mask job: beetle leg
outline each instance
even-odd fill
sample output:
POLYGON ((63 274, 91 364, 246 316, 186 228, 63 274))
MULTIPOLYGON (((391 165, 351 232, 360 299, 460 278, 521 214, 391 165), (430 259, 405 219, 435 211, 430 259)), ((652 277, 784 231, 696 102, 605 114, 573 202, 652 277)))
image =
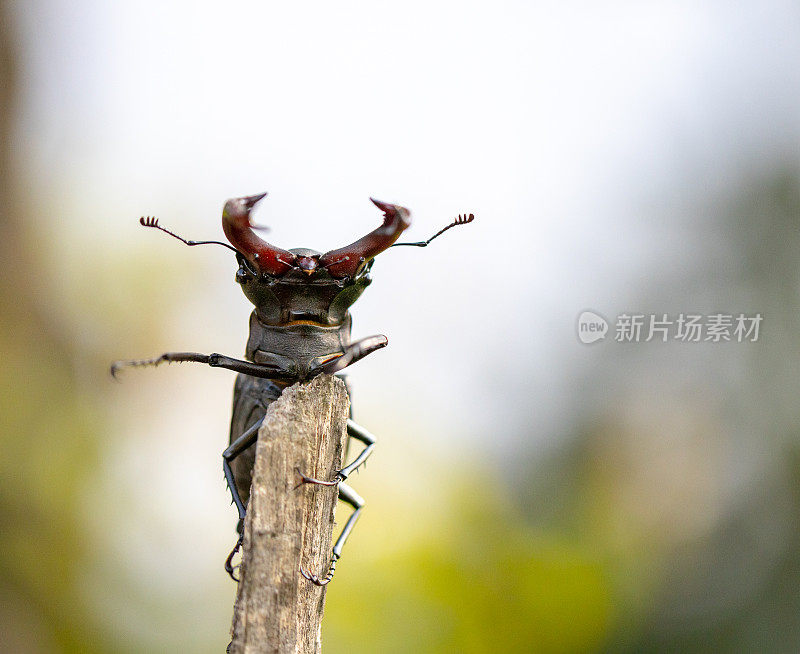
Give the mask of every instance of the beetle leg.
POLYGON ((212 367, 221 367, 256 377, 285 381, 297 381, 297 374, 276 366, 255 363, 230 357, 216 353, 208 355, 191 352, 170 352, 150 359, 117 361, 112 364, 110 370, 112 376, 116 377, 117 372, 124 367, 158 366, 162 363, 183 362, 194 362, 206 364, 212 367))
POLYGON ((348 436, 357 440, 365 444, 365 448, 361 451, 354 461, 340 470, 336 473, 333 480, 327 481, 316 479, 303 474, 298 468, 297 471, 301 479, 300 484, 311 483, 326 486, 334 486, 345 480, 367 460, 374 450, 375 442, 375 437, 365 429, 348 417, 347 426, 347 430, 348 436))
POLYGON ((223 468, 226 479, 239 515, 239 522, 237 529, 239 536, 236 544, 228 556, 225 563, 225 569, 234 581, 240 581, 235 577, 232 562, 234 557, 243 544, 243 522, 246 514, 246 510, 239 494, 230 464, 239 454, 256 442, 258 435, 258 431, 264 420, 264 416, 245 431, 223 452, 223 468))
POLYGON ((322 364, 310 371, 308 377, 309 379, 321 373, 334 374, 340 371, 363 358, 373 352, 384 347, 388 344, 388 339, 383 335, 376 335, 361 339, 353 343, 346 347, 343 354, 322 364))
MULTIPOLYGON (((224 368, 255 377, 264 378, 280 381, 298 381, 297 373, 278 366, 263 364, 237 359, 216 353, 208 355, 194 352, 169 352, 153 358, 138 360, 123 360, 114 362, 110 368, 110 373, 115 378, 120 369, 127 367, 157 366, 163 363, 184 362, 194 362, 206 364, 212 367, 224 368)), ((362 339, 348 346, 341 355, 311 370, 306 378, 310 379, 322 373, 334 374, 340 371, 378 349, 385 347, 389 340, 381 334, 362 339)))
POLYGON ((349 476, 363 464, 364 464, 374 450, 375 442, 375 437, 363 427, 350 418, 347 420, 347 430, 348 436, 357 440, 365 444, 365 448, 361 451, 354 461, 337 473, 345 479, 349 476))
POLYGON ((299 468, 295 469, 300 479, 300 481, 295 488, 307 483, 315 484, 325 486, 337 486, 344 478, 339 476, 339 472, 335 475, 333 480, 328 481, 315 478, 308 476, 301 472, 299 468))
POLYGON ((265 416, 263 416, 237 438, 223 453, 223 468, 232 496, 234 503, 236 504, 240 520, 244 520, 246 510, 240 497, 235 483, 233 474, 230 464, 235 458, 254 443, 257 439, 259 429, 263 423, 265 416))
POLYGON ((339 499, 349 504, 355 509, 342 530, 333 547, 330 564, 327 573, 322 578, 304 569, 301 563, 300 568, 300 572, 302 576, 316 585, 321 586, 327 585, 332 579, 335 572, 336 563, 341 556, 342 549, 360 514, 365 504, 364 500, 347 484, 341 483, 339 486, 339 499))

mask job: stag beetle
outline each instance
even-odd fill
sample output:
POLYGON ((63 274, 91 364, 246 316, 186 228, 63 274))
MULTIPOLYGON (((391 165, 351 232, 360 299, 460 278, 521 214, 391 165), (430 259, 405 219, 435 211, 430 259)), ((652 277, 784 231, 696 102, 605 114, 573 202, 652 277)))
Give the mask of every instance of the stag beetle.
MULTIPOLYGON (((217 244, 233 250, 239 265, 235 278, 255 309, 250 317, 250 328, 244 361, 216 353, 170 352, 150 359, 115 362, 110 368, 114 377, 120 368, 131 366, 155 366, 167 362, 196 362, 236 371, 229 447, 223 453, 224 473, 239 515, 237 542, 225 562, 225 570, 236 580, 232 561, 242 544, 244 519, 249 498, 257 435, 269 405, 277 399, 288 385, 323 373, 334 374, 388 344, 386 336, 378 335, 350 342, 351 319, 349 308, 371 282, 370 273, 374 257, 390 247, 403 245, 423 247, 452 227, 471 222, 475 215, 462 215, 426 241, 411 243, 397 243, 400 234, 410 226, 410 213, 407 208, 371 199, 384 214, 383 225, 348 246, 324 253, 304 248, 285 250, 271 245, 255 234, 254 229, 265 229, 251 223, 251 211, 267 193, 227 200, 222 215, 223 230, 229 242, 187 240, 159 225, 155 218, 140 218, 141 225, 158 229, 188 245, 217 244)), ((368 459, 374 449, 375 437, 351 419, 347 423, 347 435, 365 445, 355 459, 339 471, 332 480, 314 479, 297 470, 302 483, 338 486, 339 497, 354 509, 334 545, 328 571, 322 578, 300 567, 301 574, 316 585, 326 585, 332 579, 342 548, 364 505, 363 499, 344 481, 368 459)))

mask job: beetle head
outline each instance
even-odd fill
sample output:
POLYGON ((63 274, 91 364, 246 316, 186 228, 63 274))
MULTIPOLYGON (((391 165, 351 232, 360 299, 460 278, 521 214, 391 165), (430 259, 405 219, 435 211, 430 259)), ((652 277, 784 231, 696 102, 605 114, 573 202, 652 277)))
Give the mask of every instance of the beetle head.
POLYGON ((354 277, 365 268, 373 258, 391 246, 411 223, 409 210, 401 206, 385 203, 372 199, 373 203, 384 212, 383 224, 365 236, 347 246, 321 254, 310 250, 285 250, 271 245, 255 234, 250 215, 256 204, 268 194, 261 194, 228 200, 223 209, 223 229, 227 238, 236 249, 250 264, 254 272, 276 278, 284 277, 292 268, 310 276, 325 270, 333 279, 344 280, 354 277))
POLYGON ((269 324, 284 324, 291 321, 304 320, 324 324, 340 324, 345 318, 348 310, 371 281, 369 272, 373 258, 391 246, 410 224, 410 212, 403 207, 372 200, 384 213, 383 224, 365 236, 347 246, 321 254, 314 250, 302 248, 284 250, 267 243, 254 233, 250 217, 251 210, 266 194, 228 200, 223 211, 223 228, 227 237, 236 250, 240 266, 236 278, 248 298, 255 306, 260 319, 269 324))

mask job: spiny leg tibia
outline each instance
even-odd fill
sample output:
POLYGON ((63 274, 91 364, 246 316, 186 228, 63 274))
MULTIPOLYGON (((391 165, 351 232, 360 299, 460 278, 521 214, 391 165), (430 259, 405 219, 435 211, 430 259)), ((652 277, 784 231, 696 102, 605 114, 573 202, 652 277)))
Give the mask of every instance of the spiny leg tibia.
POLYGON ((356 423, 352 419, 348 418, 347 425, 347 430, 348 436, 357 440, 365 444, 365 448, 361 451, 354 461, 337 472, 331 481, 321 480, 307 476, 298 469, 297 470, 301 480, 299 484, 311 483, 326 486, 335 486, 346 479, 365 462, 373 452, 375 444, 375 437, 364 428, 356 423))
POLYGON ((327 585, 333 578, 335 571, 336 563, 341 555, 342 549, 360 514, 363 509, 365 502, 351 487, 344 483, 339 483, 338 489, 339 493, 339 499, 349 504, 355 509, 349 518, 336 541, 333 548, 330 562, 327 573, 321 578, 305 569, 301 563, 300 568, 300 572, 302 576, 316 585, 321 586, 327 585))
POLYGON ((239 580, 235 575, 232 560, 243 544, 243 526, 246 510, 239 494, 230 465, 235 458, 254 443, 258 437, 258 431, 264 420, 265 416, 258 420, 235 440, 223 453, 223 470, 232 496, 233 502, 236 506, 239 514, 239 522, 237 528, 239 535, 237 542, 225 561, 225 569, 231 578, 238 582, 239 580))
POLYGON ((157 366, 163 363, 195 362, 211 366, 224 368, 256 377, 286 381, 297 381, 296 373, 271 365, 263 364, 237 359, 220 354, 214 353, 208 355, 194 352, 169 352, 149 359, 116 361, 112 364, 110 370, 111 375, 116 378, 117 374, 122 368, 131 367, 142 367, 157 366))

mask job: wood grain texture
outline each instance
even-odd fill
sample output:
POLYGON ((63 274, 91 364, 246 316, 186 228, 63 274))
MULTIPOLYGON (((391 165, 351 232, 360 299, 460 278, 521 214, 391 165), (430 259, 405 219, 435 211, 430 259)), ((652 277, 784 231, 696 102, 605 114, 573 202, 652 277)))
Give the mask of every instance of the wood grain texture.
POLYGON ((325 574, 330 560, 335 509, 338 492, 336 488, 307 484, 298 487, 297 468, 313 478, 331 479, 342 466, 349 402, 344 383, 335 377, 321 374, 310 382, 289 387, 270 407, 259 434, 251 492, 244 528, 243 555, 229 651, 234 654, 307 654, 321 652, 320 634, 326 589, 312 584, 299 574, 299 565, 321 577, 325 574))

